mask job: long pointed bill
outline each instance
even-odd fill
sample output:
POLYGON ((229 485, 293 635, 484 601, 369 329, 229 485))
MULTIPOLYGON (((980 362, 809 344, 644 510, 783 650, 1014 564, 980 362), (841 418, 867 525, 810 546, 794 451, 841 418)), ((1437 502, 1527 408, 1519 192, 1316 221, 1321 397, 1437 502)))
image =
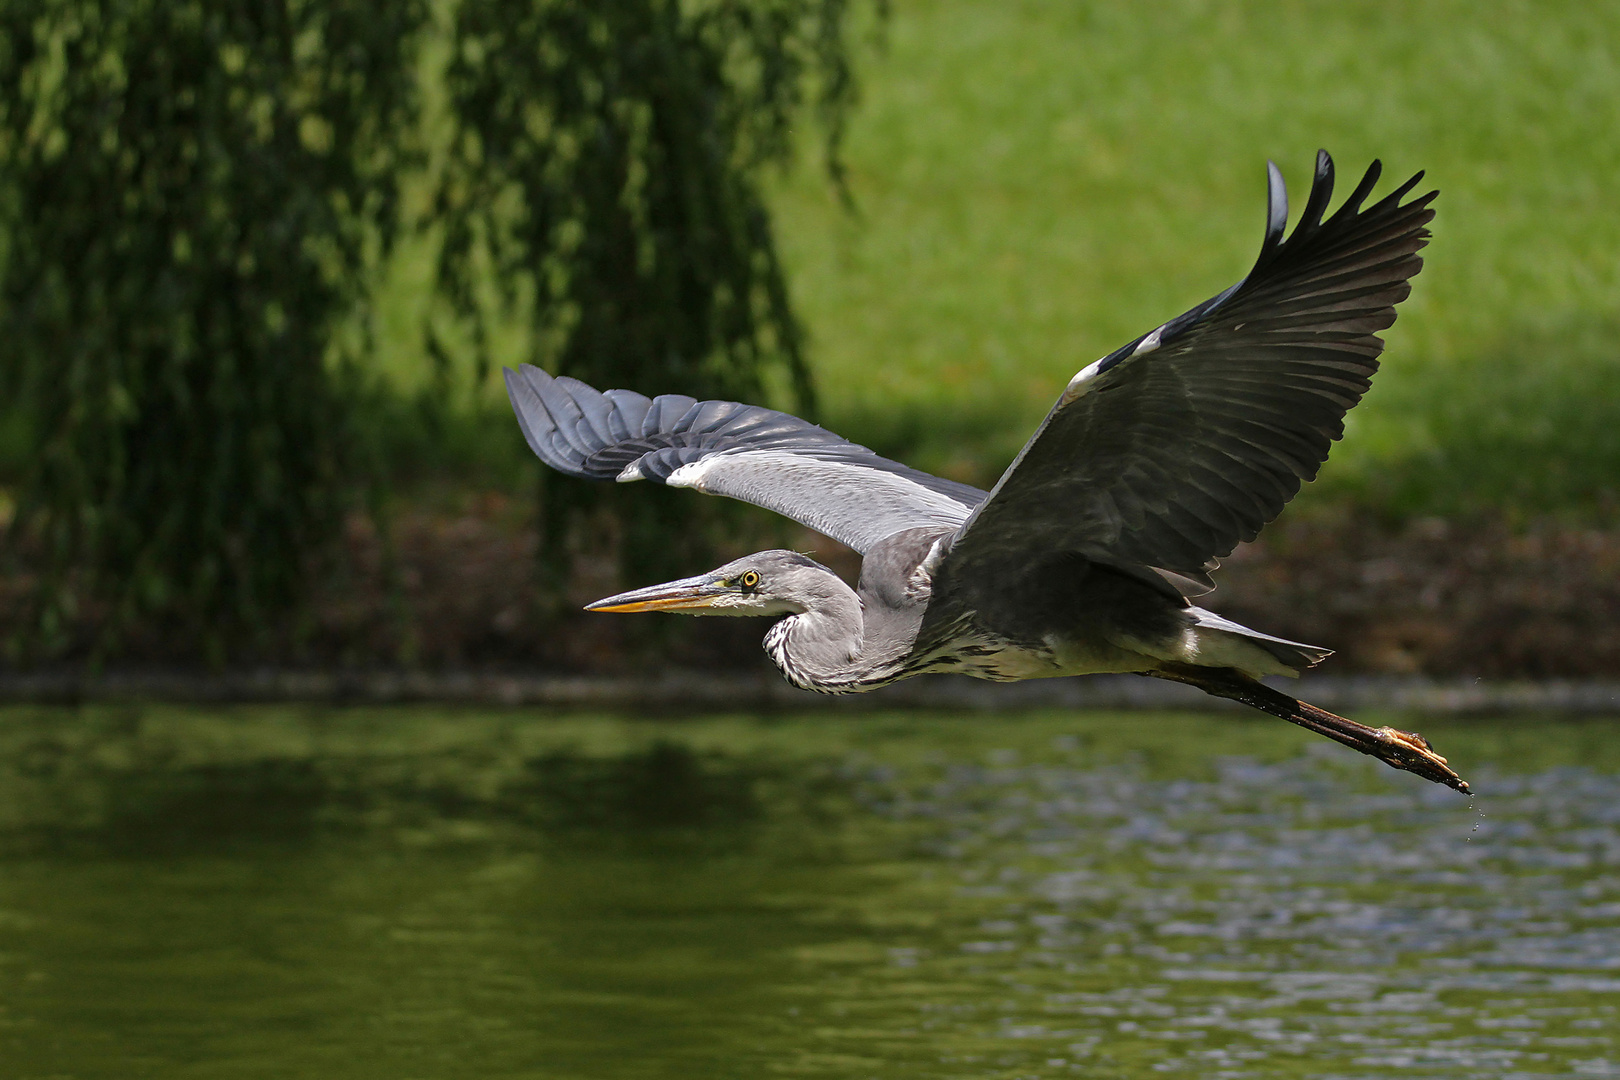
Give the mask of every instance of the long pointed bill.
POLYGON ((612 596, 586 605, 585 610, 598 612, 625 613, 653 611, 690 611, 710 607, 721 597, 728 594, 728 590, 708 576, 700 576, 657 585, 612 596))

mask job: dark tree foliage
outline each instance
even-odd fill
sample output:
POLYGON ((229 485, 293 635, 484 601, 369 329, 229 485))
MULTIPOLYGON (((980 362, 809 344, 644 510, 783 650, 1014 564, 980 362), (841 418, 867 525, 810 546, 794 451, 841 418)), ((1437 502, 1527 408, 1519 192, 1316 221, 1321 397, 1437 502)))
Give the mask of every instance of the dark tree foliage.
MULTIPOLYGON (((533 329, 533 363, 602 386, 760 402, 773 389, 800 410, 813 408, 812 386, 760 188, 762 167, 790 156, 795 116, 817 108, 827 135, 828 163, 836 165, 838 136, 851 96, 845 0, 461 0, 447 79, 455 130, 438 200, 444 235, 439 281, 461 315, 477 324, 485 316, 479 297, 492 269, 508 311, 524 311, 533 329)), ((616 528, 626 573, 637 578, 702 558, 706 528, 724 508, 660 489, 629 492, 548 476, 542 490, 542 566, 556 574, 565 563, 563 541, 616 528)))
POLYGON ((7 255, 0 283, 0 390, 27 415, 33 449, 13 533, 38 546, 45 571, 35 640, 59 650, 76 605, 87 599, 103 610, 101 649, 132 623, 169 628, 179 654, 205 646, 217 659, 286 613, 299 596, 311 555, 332 532, 355 474, 343 366, 334 362, 334 329, 356 309, 369 257, 393 235, 398 182, 415 122, 413 40, 427 13, 423 0, 0 0, 0 146, 7 255))
MULTIPOLYGON (((366 461, 361 378, 367 290, 398 229, 399 184, 421 165, 417 47, 429 22, 425 0, 0 0, 0 441, 26 447, 7 546, 40 572, 25 646, 33 655, 114 654, 132 627, 180 660, 204 650, 217 660, 280 644, 315 561, 356 496, 382 475, 366 461)), ((844 0, 462 0, 451 4, 453 51, 446 75, 452 138, 437 190, 444 245, 438 280, 453 309, 480 327, 489 286, 533 323, 536 361, 599 383, 811 406, 811 385, 759 186, 762 167, 789 157, 794 117, 819 109, 832 163, 850 94, 844 0)), ((642 491, 618 513, 621 550, 648 563, 679 557, 665 530, 712 524, 695 503, 642 491)), ((612 502, 612 492, 556 485, 544 495, 552 566, 559 537, 612 502)))

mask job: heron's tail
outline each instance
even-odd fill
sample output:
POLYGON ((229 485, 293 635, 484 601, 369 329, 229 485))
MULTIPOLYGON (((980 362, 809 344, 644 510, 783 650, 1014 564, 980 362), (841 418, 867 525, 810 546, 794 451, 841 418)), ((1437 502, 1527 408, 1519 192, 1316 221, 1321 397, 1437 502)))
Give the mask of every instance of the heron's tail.
POLYGON ((1197 635, 1199 664, 1213 667, 1230 666, 1253 676, 1276 675, 1294 676, 1332 655, 1332 650, 1266 634, 1202 608, 1190 607, 1185 612, 1191 619, 1197 635))
POLYGON ((1381 760, 1395 768, 1410 772, 1469 794, 1469 786, 1447 764, 1447 760, 1433 751, 1425 737, 1389 727, 1371 728, 1296 699, 1231 668, 1208 668, 1172 663, 1152 672, 1155 676, 1194 685, 1212 695, 1237 701, 1284 719, 1381 760))

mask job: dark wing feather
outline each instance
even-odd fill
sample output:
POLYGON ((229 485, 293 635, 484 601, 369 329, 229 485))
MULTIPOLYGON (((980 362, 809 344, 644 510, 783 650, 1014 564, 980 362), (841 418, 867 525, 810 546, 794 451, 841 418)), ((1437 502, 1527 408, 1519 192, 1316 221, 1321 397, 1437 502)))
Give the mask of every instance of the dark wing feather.
POLYGON ((986 495, 984 491, 911 469, 795 416, 757 406, 667 394, 652 399, 628 390, 599 391, 573 378, 552 376, 533 366, 505 372, 510 399, 527 443, 546 464, 568 475, 595 480, 646 480, 751 501, 807 525, 862 551, 895 532, 927 526, 946 531, 957 529, 986 495))
POLYGON ((949 579, 968 588, 1054 552, 1073 552, 1129 570, 1159 569, 1188 596, 1208 590, 1215 560, 1256 535, 1317 471, 1343 430, 1343 416, 1365 393, 1384 343, 1376 334, 1390 325, 1419 268, 1435 191, 1401 203, 1421 178, 1421 172, 1378 203, 1362 209, 1381 171, 1375 161, 1344 205, 1323 221, 1333 186, 1332 161, 1323 151, 1303 218, 1286 241, 1287 199, 1282 177, 1271 164, 1267 231, 1259 258, 1245 280, 1081 371, 956 541, 946 565, 949 579))

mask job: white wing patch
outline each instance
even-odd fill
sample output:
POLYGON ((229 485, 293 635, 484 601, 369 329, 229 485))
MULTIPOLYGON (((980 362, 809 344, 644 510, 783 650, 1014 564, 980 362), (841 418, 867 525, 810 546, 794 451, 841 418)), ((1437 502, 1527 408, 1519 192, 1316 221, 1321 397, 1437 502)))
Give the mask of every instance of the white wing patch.
POLYGON ((776 451, 736 451, 719 453, 674 469, 665 485, 746 500, 785 515, 863 552, 880 540, 899 531, 933 523, 954 529, 969 517, 969 508, 908 478, 882 469, 776 451))
POLYGON ((1089 385, 1098 375, 1102 361, 1098 360, 1084 368, 1070 380, 1059 400, 1058 407, 1068 405, 1092 388, 1089 385))
MULTIPOLYGON (((1093 389, 1092 384, 1100 373, 1105 357, 1085 367, 1072 378, 1060 398, 1059 407, 1066 405, 1093 389)), ((1160 326, 1142 340, 1125 359, 1129 359, 1155 351, 1160 347, 1164 328, 1160 326)))

